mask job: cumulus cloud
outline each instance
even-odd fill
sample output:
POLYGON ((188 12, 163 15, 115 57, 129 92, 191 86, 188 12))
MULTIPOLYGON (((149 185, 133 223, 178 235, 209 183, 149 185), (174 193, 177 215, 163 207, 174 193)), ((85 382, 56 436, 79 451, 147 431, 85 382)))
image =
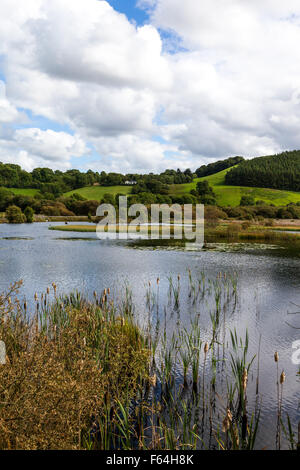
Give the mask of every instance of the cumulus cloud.
POLYGON ((9 101, 6 96, 6 87, 4 82, 0 80, 0 123, 7 123, 14 122, 19 117, 19 113, 15 106, 12 105, 9 101))
POLYGON ((196 167, 204 162, 237 154, 252 156, 300 147, 300 48, 300 5, 298 0, 253 0, 246 2, 233 0, 139 0, 138 5, 150 12, 149 24, 139 27, 128 21, 125 15, 118 13, 105 0, 25 0, 0 0, 0 52, 5 84, 0 82, 0 122, 7 125, 0 135, 0 157, 5 152, 28 167, 42 163, 67 168, 73 155, 79 157, 78 166, 85 166, 85 160, 79 158, 87 154, 87 147, 90 143, 100 156, 92 162, 95 168, 117 171, 158 171, 167 167, 196 167), (42 116, 71 129, 74 135, 35 128, 8 132, 7 127, 20 119, 20 109, 30 110, 34 116, 42 116), (163 45, 174 43, 172 53, 163 45))
POLYGON ((55 169, 66 169, 70 168, 70 160, 74 157, 81 157, 89 154, 90 151, 82 139, 78 135, 73 136, 64 132, 56 132, 52 130, 43 131, 37 128, 25 128, 6 133, 2 131, 0 134, 0 155, 4 157, 3 161, 20 164, 27 170, 31 170, 36 166, 46 166, 55 169))

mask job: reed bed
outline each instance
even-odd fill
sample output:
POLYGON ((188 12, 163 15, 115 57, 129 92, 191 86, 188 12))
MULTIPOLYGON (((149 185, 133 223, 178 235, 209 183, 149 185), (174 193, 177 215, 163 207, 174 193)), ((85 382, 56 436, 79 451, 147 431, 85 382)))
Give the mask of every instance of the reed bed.
MULTIPOLYGON (((118 303, 113 302, 109 288, 89 299, 76 292, 66 296, 58 295, 55 283, 42 295, 35 295, 33 307, 17 299, 18 284, 12 285, 8 293, 0 296, 0 340, 4 341, 7 353, 6 364, 0 366, 0 449, 76 449, 99 450, 135 449, 148 450, 176 450, 213 449, 251 450, 258 447, 258 438, 261 422, 261 399, 259 389, 259 350, 255 356, 249 353, 249 338, 246 330, 242 337, 228 326, 238 304, 238 279, 236 273, 219 273, 216 279, 207 278, 203 272, 196 279, 190 271, 183 280, 180 276, 168 278, 168 292, 163 304, 161 300, 161 280, 145 285, 145 305, 142 317, 138 317, 131 289, 127 284, 124 295, 118 303), (181 304, 184 300, 183 292, 188 293, 189 319, 182 324, 180 317, 181 304), (256 394, 249 390, 249 380, 256 382, 256 394), (204 328, 202 318, 206 314, 209 319, 209 326, 204 328)), ((277 431, 274 437, 274 448, 297 448, 296 424, 283 412, 285 373, 280 371, 280 359, 277 352, 274 357, 274 390, 278 392, 277 431)))

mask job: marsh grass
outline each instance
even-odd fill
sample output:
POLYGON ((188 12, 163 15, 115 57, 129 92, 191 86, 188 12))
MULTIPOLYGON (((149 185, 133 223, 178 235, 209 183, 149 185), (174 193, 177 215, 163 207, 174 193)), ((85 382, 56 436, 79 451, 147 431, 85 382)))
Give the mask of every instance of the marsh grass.
MULTIPOLYGON (((147 374, 149 352, 145 345, 143 337, 128 315, 120 316, 113 306, 109 308, 99 300, 95 304, 91 304, 78 293, 68 296, 60 297, 50 302, 48 293, 36 300, 36 309, 34 314, 29 315, 27 305, 21 305, 17 299, 12 299, 19 284, 11 287, 7 295, 0 296, 0 336, 6 345, 8 363, 0 368, 0 449, 79 449, 85 447, 88 442, 95 444, 91 439, 93 428, 99 433, 107 421, 107 411, 109 406, 110 416, 117 422, 120 411, 119 403, 133 397, 143 377, 147 374)), ((105 433, 100 447, 111 447, 111 436, 105 433)))
MULTIPOLYGON (((34 295, 34 309, 17 299, 17 293, 20 283, 11 287, 7 294, 0 295, 0 339, 5 342, 7 351, 7 364, 0 367, 0 449, 81 449, 94 450, 141 449, 146 450, 245 449, 250 450, 257 447, 261 410, 258 386, 254 398, 248 389, 250 377, 259 384, 259 356, 250 356, 248 332, 242 337, 226 325, 235 311, 238 300, 238 279, 236 273, 219 273, 215 279, 207 278, 203 272, 195 279, 189 271, 187 279, 169 277, 166 300, 167 304, 162 310, 160 295, 160 279, 153 285, 149 282, 145 287, 145 306, 143 322, 137 323, 136 307, 130 287, 126 283, 124 295, 117 305, 111 297, 109 288, 99 294, 95 291, 92 302, 77 291, 66 296, 58 295, 55 283, 42 296, 34 295), (180 320, 180 308, 186 288, 190 318, 183 325, 180 320), (204 328, 203 314, 210 318, 210 324, 204 328), (176 329, 170 330, 169 321, 175 321, 176 329)), ((296 447, 295 423, 283 415, 283 377, 281 377, 279 402, 282 436, 292 449, 296 447)), ((273 386, 276 393, 276 372, 273 386)))

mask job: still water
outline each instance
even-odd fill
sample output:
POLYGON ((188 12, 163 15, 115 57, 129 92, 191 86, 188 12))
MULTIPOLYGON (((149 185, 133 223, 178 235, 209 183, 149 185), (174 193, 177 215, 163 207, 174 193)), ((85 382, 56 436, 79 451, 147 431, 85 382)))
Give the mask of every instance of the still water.
MULTIPOLYGON (((31 304, 35 292, 42 293, 55 281, 61 293, 68 293, 76 289, 90 296, 110 286, 114 298, 121 302, 126 284, 131 288, 137 317, 142 325, 148 316, 145 298, 145 288, 150 284, 155 287, 157 278, 160 277, 159 296, 159 315, 163 316, 168 300, 169 277, 176 279, 180 274, 182 295, 177 313, 168 319, 168 332, 175 330, 179 324, 187 326, 191 309, 199 308, 198 314, 203 316, 203 331, 207 327, 209 304, 191 307, 187 293, 189 269, 195 279, 200 278, 203 271, 208 279, 216 279, 219 273, 237 274, 237 284, 238 300, 235 310, 229 315, 227 327, 232 329, 236 328, 239 335, 244 336, 247 328, 250 337, 249 356, 257 354, 261 340, 260 389, 262 401, 261 427, 259 432, 258 447, 275 448, 276 411, 276 366, 274 362, 274 352, 278 350, 280 358, 280 370, 284 369, 287 378, 284 387, 283 414, 289 413, 296 431, 296 425, 300 421, 299 404, 300 399, 299 386, 296 375, 300 367, 292 363, 292 343, 300 339, 300 331, 290 325, 300 328, 300 314, 290 315, 300 311, 300 260, 298 256, 285 255, 284 250, 266 249, 252 245, 245 249, 225 250, 217 246, 215 250, 192 252, 176 249, 140 249, 124 242, 102 242, 92 233, 57 232, 48 230, 49 223, 30 225, 0 225, 0 292, 4 291, 13 281, 24 280, 20 295, 31 304)), ((255 387, 256 374, 255 365, 249 386, 255 387)))

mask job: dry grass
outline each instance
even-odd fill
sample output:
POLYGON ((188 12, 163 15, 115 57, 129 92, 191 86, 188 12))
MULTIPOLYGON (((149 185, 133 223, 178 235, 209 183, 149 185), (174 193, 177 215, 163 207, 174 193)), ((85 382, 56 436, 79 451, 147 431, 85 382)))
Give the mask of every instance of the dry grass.
POLYGON ((98 301, 93 305, 78 297, 75 303, 73 298, 58 299, 51 305, 45 296, 34 314, 29 316, 17 300, 11 300, 17 286, 14 286, 7 296, 0 296, 0 339, 5 342, 7 350, 7 364, 0 366, 0 449, 82 449, 90 439, 91 432, 102 419, 107 399, 112 405, 128 396, 128 390, 133 397, 142 375, 146 374, 149 354, 144 344, 142 337, 130 318, 118 318, 113 306, 98 301))

